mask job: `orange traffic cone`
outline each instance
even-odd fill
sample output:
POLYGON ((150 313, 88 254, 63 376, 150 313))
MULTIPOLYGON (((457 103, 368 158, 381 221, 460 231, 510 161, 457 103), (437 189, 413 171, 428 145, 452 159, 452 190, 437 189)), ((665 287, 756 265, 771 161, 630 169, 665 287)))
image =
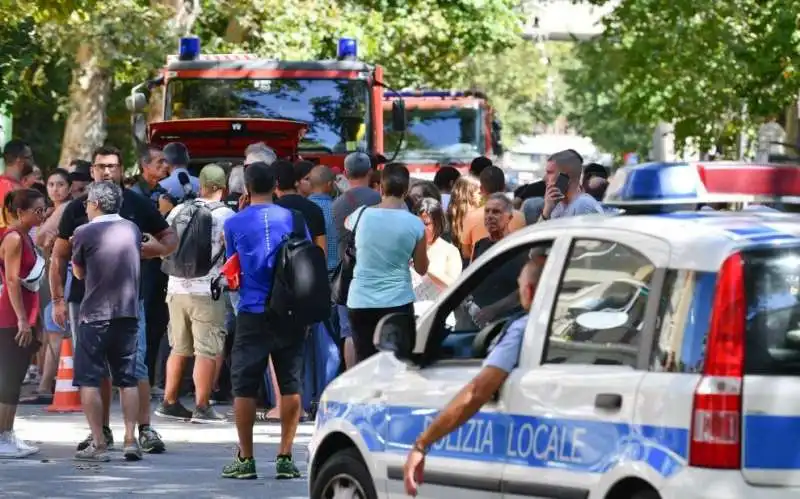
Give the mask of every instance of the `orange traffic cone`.
POLYGON ((68 337, 63 339, 61 349, 58 372, 56 377, 54 398, 52 403, 47 409, 48 412, 57 412, 62 413, 83 411, 78 387, 73 386, 73 348, 72 339, 68 337))

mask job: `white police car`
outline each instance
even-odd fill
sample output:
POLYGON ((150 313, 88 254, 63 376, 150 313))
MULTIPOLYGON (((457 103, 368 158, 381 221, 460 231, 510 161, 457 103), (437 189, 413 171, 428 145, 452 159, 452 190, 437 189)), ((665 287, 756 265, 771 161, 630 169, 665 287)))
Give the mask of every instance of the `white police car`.
MULTIPOLYGON (((800 498, 800 216, 776 213, 725 213, 712 211, 636 216, 593 216, 556 220, 524 229, 493 246, 419 319, 413 343, 403 342, 386 320, 375 336, 396 352, 382 352, 339 377, 326 390, 320 405, 310 452, 310 498, 405 498, 401 469, 412 443, 436 414, 480 369, 490 341, 504 322, 496 321, 480 331, 461 328, 460 307, 464 302, 489 303, 508 294, 531 249, 548 245, 549 254, 530 313, 518 364, 495 399, 469 421, 430 449, 418 498, 673 499, 800 498), (446 325, 455 314, 456 328, 446 325)), ((668 197, 692 179, 717 202, 727 201, 696 165, 685 165, 683 181, 675 170, 666 174, 674 184, 658 184, 659 196, 668 197)), ((648 164, 625 171, 612 194, 643 199, 643 191, 654 187, 649 181, 632 182, 648 164)), ((766 195, 749 192, 740 196, 767 199, 766 195)))

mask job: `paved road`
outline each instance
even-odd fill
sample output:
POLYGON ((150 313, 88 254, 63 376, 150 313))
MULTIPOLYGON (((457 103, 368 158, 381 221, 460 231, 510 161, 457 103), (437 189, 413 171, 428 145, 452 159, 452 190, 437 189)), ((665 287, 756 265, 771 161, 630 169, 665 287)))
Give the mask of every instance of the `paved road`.
MULTIPOLYGON (((38 455, 22 460, 0 460, 0 498, 30 497, 67 498, 103 498, 168 496, 172 498, 260 498, 307 499, 307 480, 279 481, 273 478, 275 457, 279 433, 278 424, 258 424, 255 429, 256 455, 260 477, 256 480, 230 480, 219 478, 221 468, 230 462, 235 448, 236 436, 234 427, 228 424, 210 425, 197 425, 154 418, 153 423, 168 445, 167 454, 146 456, 143 461, 132 463, 124 462, 119 452, 112 453, 112 461, 104 464, 80 463, 72 459, 76 443, 88 433, 88 427, 82 414, 57 415, 45 413, 41 407, 21 406, 15 426, 21 437, 39 446, 41 451, 38 455)), ((307 444, 312 431, 311 424, 303 424, 299 430, 294 452, 298 466, 305 474, 307 467, 307 444)), ((121 416, 115 413, 111 425, 116 439, 121 441, 123 433, 121 416)))

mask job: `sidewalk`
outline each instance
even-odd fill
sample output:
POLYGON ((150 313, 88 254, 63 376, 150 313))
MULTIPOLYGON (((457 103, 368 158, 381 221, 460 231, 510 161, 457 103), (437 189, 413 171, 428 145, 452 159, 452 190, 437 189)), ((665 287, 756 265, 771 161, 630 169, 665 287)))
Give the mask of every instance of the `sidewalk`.
MULTIPOLYGON (((72 460, 76 444, 88 434, 88 427, 82 413, 60 415, 45 413, 42 406, 20 406, 15 426, 19 436, 40 447, 41 453, 24 460, 0 460, 0 497, 99 498, 170 496, 176 498, 251 498, 278 497, 284 499, 307 498, 307 480, 278 481, 273 478, 275 457, 280 431, 278 424, 257 424, 255 428, 256 457, 260 476, 258 480, 233 480, 219 478, 222 467, 230 462, 235 451, 236 429, 230 424, 199 425, 179 422, 153 417, 153 426, 162 436, 167 446, 167 452, 160 455, 146 455, 143 461, 130 463, 123 461, 120 452, 112 452, 112 462, 101 464, 79 462, 72 460)), ((305 475, 307 469, 307 444, 314 427, 310 422, 299 427, 294 452, 296 463, 305 475)), ((123 431, 118 404, 111 425, 116 440, 122 441, 123 431)))

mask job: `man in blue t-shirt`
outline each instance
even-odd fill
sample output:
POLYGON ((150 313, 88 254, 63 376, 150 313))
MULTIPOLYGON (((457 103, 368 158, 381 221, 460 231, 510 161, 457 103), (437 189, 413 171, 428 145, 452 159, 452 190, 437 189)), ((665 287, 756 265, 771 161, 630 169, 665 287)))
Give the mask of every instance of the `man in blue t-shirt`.
POLYGON ((276 172, 274 166, 258 161, 245 169, 245 182, 249 205, 224 222, 224 233, 227 258, 238 254, 241 269, 237 321, 231 354, 231 382, 235 399, 234 404, 235 419, 239 437, 239 452, 233 463, 224 468, 222 476, 228 478, 249 479, 257 477, 253 449, 253 427, 255 419, 258 390, 271 356, 281 396, 280 405, 281 421, 290 423, 282 424, 281 437, 276 464, 278 479, 300 478, 300 472, 293 462, 291 451, 301 411, 301 393, 305 331, 292 331, 277 323, 274 315, 265 313, 272 286, 276 257, 280 245, 292 230, 292 212, 273 203, 273 196, 276 184, 276 172))

